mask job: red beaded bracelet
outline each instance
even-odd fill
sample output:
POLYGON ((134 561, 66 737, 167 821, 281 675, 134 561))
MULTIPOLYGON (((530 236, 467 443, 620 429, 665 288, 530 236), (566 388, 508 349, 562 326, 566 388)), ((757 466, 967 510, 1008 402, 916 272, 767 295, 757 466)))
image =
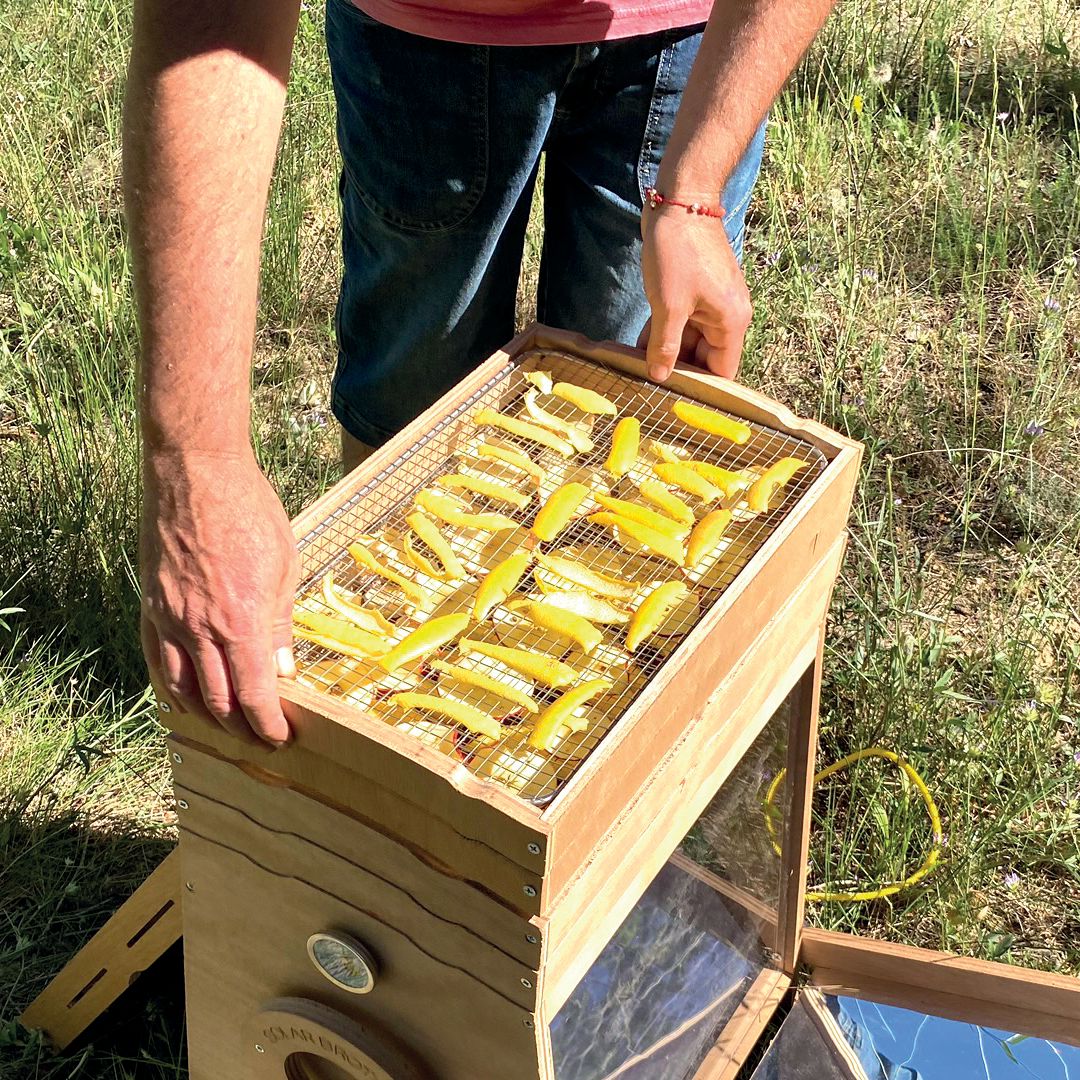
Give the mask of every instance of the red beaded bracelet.
POLYGON ((687 203, 666 197, 654 188, 649 187, 645 192, 646 203, 651 208, 655 208, 661 205, 675 206, 684 208, 688 213, 715 218, 722 218, 725 214, 725 210, 722 206, 713 208, 700 203, 687 203))

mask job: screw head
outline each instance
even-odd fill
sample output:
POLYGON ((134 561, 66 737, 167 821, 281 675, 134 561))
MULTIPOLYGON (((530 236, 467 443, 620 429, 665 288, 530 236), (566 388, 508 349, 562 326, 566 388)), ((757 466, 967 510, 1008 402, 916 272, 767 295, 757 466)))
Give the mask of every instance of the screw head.
POLYGON ((185 887, 187 891, 192 892, 194 891, 194 884, 190 881, 185 882, 185 887))
POLYGON ((531 1030, 534 1026, 534 1021, 529 1017, 523 1018, 523 1026, 531 1030))
POLYGON ((265 1048, 261 1045, 256 1043, 254 1046, 255 1050, 259 1053, 265 1053, 265 1048))
POLYGON ((190 807, 187 801, 182 799, 178 799, 177 804, 178 808, 182 810, 186 810, 190 807))
POLYGON ((538 943, 538 938, 535 934, 526 934, 526 941, 531 944, 535 944, 538 943))
POLYGON ((183 757, 178 753, 173 753, 172 758, 173 762, 178 765, 183 763, 183 757))
POLYGON ((540 845, 534 842, 530 842, 528 845, 528 852, 533 855, 537 855, 541 854, 541 849, 540 845))
POLYGON ((523 888, 524 894, 528 897, 535 897, 537 894, 537 890, 533 886, 526 884, 523 888))
POLYGON ((172 712, 172 706, 166 701, 158 701, 158 707, 161 712, 168 713, 172 712))
POLYGON ((527 989, 533 989, 533 984, 528 978, 522 977, 520 981, 523 987, 527 989))

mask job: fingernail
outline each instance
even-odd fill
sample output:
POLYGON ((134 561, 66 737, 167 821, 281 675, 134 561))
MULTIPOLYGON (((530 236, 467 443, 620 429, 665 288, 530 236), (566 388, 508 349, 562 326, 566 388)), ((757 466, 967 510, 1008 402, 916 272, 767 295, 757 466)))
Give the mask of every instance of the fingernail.
POLYGON ((275 654, 275 661, 278 673, 281 677, 292 678, 296 676, 296 666, 291 648, 287 647, 280 647, 275 654))
POLYGON ((667 376, 667 371, 662 365, 656 364, 650 364, 648 367, 648 374, 649 378, 659 382, 664 380, 667 376))

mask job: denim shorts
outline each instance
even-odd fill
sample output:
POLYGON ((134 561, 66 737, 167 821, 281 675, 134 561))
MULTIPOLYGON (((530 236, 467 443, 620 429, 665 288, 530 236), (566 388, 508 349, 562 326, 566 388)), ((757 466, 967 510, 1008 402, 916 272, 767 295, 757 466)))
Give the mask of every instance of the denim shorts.
MULTIPOLYGON (((327 40, 338 112, 337 131, 343 164, 339 188, 342 207, 344 272, 336 316, 338 355, 332 398, 333 412, 350 435, 373 446, 383 443, 514 335, 516 294, 533 192, 544 151, 543 194, 545 226, 538 293, 539 321, 597 338, 633 343, 649 313, 642 285, 640 223, 644 191, 653 184, 700 41, 702 26, 595 44, 548 46, 475 46, 420 37, 380 24, 346 0, 327 0, 327 40)), ((745 214, 764 148, 762 126, 721 194, 729 239, 741 254, 745 214)))

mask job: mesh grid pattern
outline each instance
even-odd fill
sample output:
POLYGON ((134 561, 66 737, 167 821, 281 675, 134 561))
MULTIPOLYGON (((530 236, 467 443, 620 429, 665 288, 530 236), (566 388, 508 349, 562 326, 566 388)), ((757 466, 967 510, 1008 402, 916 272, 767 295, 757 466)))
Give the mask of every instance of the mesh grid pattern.
MULTIPOLYGON (((524 743, 533 725, 527 716, 510 713, 502 717, 504 736, 490 744, 432 714, 386 706, 386 694, 403 688, 438 693, 435 674, 414 663, 376 688, 365 674, 377 671, 373 663, 345 659, 318 644, 297 640, 299 681, 404 729, 468 767, 477 775, 499 782, 538 805, 546 804, 600 741, 791 510, 827 464, 821 452, 809 444, 751 422, 752 437, 742 446, 690 429, 670 411, 681 394, 562 352, 538 349, 509 364, 300 540, 303 575, 297 595, 310 608, 318 608, 320 582, 331 569, 338 583, 396 622, 411 610, 396 587, 357 567, 345 549, 362 535, 405 533, 416 493, 446 473, 460 471, 464 449, 484 435, 524 450, 553 477, 524 510, 474 497, 474 510, 499 512, 521 521, 521 530, 491 534, 442 528, 472 576, 432 613, 471 610, 471 594, 486 572, 520 548, 544 495, 566 479, 583 479, 583 470, 600 471, 610 451, 613 425, 624 416, 636 416, 642 424, 639 466, 613 488, 616 496, 632 494, 633 481, 644 479, 655 460, 648 451, 649 439, 680 448, 687 456, 733 470, 760 472, 783 457, 798 457, 811 465, 797 474, 769 512, 754 516, 738 510, 716 555, 688 579, 673 563, 641 555, 629 557, 608 529, 578 518, 554 543, 539 545, 546 552, 570 548, 579 561, 609 575, 621 563, 647 574, 648 583, 686 579, 694 597, 631 657, 620 648, 626 626, 601 626, 605 641, 591 656, 501 610, 494 621, 471 623, 465 635, 474 640, 532 648, 564 660, 588 679, 608 677, 615 685, 587 708, 588 729, 565 736, 550 755, 529 749, 524 743), (516 416, 528 384, 523 372, 537 369, 603 394, 618 406, 618 417, 597 416, 590 434, 595 448, 567 462, 558 453, 488 428, 479 430, 470 418, 484 405, 516 416)), ((544 408, 566 419, 582 417, 570 404, 545 397, 544 408)), ((505 678, 506 669, 473 655, 468 662, 479 671, 505 678)), ((392 568, 434 589, 439 584, 400 561, 392 568)), ((536 686, 535 702, 541 709, 561 693, 536 686)), ((492 700, 477 690, 474 702, 459 684, 454 696, 475 705, 492 700)), ((527 574, 519 586, 519 596, 536 592, 536 582, 527 574)), ((443 658, 455 663, 461 658, 446 651, 443 658)), ((537 490, 522 482, 519 491, 537 490)))

